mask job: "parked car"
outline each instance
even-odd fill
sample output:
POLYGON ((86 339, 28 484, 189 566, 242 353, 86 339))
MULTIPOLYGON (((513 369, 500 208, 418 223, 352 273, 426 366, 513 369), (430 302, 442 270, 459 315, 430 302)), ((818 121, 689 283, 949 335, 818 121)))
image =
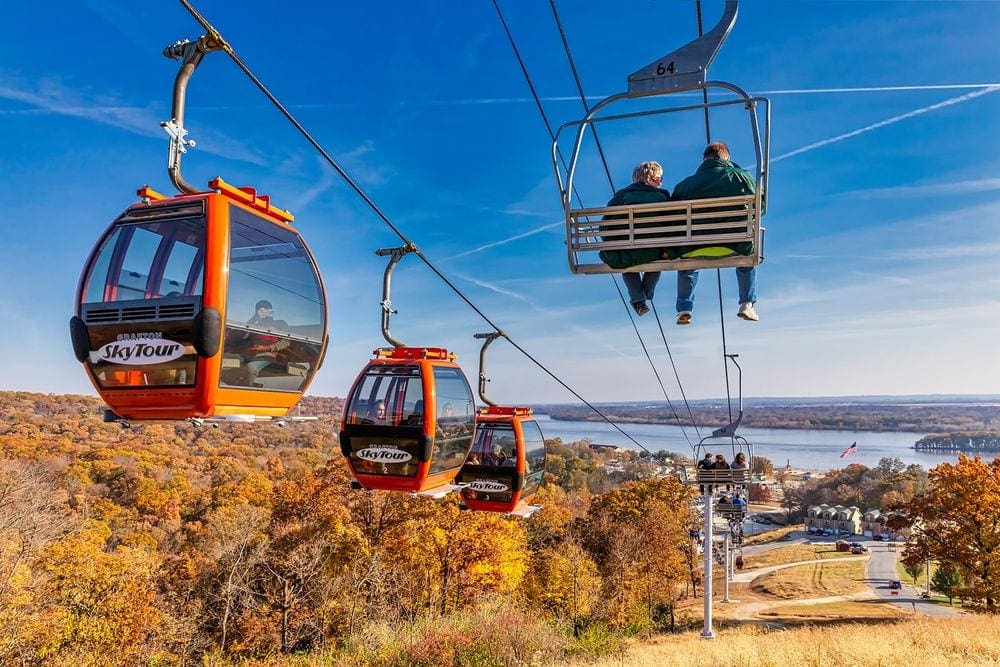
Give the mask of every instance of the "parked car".
POLYGON ((861 546, 851 546, 849 550, 851 554, 859 555, 863 553, 868 550, 861 546))
POLYGON ((828 528, 823 530, 823 535, 826 536, 831 536, 833 535, 833 531, 832 530, 828 528))
POLYGON ((880 534, 876 534, 871 538, 875 541, 882 541, 882 537, 880 534))
POLYGON ((897 590, 901 589, 902 588, 902 584, 900 580, 892 580, 889 585, 890 589, 897 590))
POLYGON ((930 599, 930 594, 925 590, 926 591, 921 591, 920 596, 923 599, 930 599))

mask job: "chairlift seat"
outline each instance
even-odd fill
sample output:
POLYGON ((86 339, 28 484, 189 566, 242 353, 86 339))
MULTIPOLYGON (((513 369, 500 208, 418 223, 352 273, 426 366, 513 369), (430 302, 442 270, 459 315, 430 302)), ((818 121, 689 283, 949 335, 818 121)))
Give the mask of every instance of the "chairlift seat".
POLYGON ((701 484, 715 484, 744 485, 750 483, 750 469, 719 469, 707 468, 697 470, 697 482, 701 484))
POLYGON ((568 248, 571 268, 574 273, 590 274, 754 266, 763 260, 763 228, 760 223, 761 198, 759 194, 607 207, 571 209, 568 214, 568 248), (600 251, 651 249, 660 249, 664 259, 625 268, 615 268, 600 260, 600 251), (728 246, 750 243, 753 249, 749 255, 741 255, 728 246), (689 248, 678 259, 666 259, 670 249, 689 248))

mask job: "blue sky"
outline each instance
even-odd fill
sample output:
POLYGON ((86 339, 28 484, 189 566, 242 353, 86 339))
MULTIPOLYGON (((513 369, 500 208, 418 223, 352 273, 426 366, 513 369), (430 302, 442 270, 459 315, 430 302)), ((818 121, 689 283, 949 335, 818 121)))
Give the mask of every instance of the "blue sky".
MULTIPOLYGON (((743 2, 737 24, 710 73, 773 100, 773 133, 766 262, 758 271, 758 324, 738 321, 735 275, 722 272, 728 348, 740 355, 745 396, 1000 393, 1000 270, 1000 2, 743 2)), ((256 0, 206 0, 196 3, 247 63, 386 213, 472 301, 532 355, 590 401, 663 399, 610 277, 572 275, 566 264, 560 202, 550 163, 550 142, 491 2, 417 2, 278 4, 256 0)), ((92 243, 144 183, 171 194, 165 171, 167 141, 158 123, 168 118, 176 63, 161 56, 164 45, 202 32, 178 2, 58 1, 6 7, 0 63, 0 199, 4 204, 0 282, 6 286, 8 324, 0 330, 0 347, 8 351, 0 378, 2 388, 58 393, 94 393, 70 350, 68 327, 78 275, 92 243)), ((222 53, 206 56, 188 88, 187 128, 199 145, 184 158, 184 177, 199 186, 218 174, 235 185, 252 185, 295 213, 298 225, 317 257, 330 294, 331 348, 310 393, 342 396, 382 339, 379 324, 383 261, 373 251, 400 243, 222 53)), ((617 3, 560 1, 560 15, 590 102, 624 90, 627 75, 695 37, 694 2, 623 0, 617 3)), ((407 344, 441 346, 454 350, 474 383, 479 348, 473 334, 490 328, 416 258, 410 256, 394 273, 392 332, 407 344)), ((687 398, 724 396, 716 276, 706 271, 698 288, 694 326, 673 326, 674 274, 664 273, 655 298, 687 398)), ((627 184, 633 164, 650 158, 663 162, 667 187, 696 169, 705 137, 696 113, 691 118, 604 125, 602 137, 618 187, 627 184)), ((500 2, 554 126, 583 115, 547 1, 500 2)), ((489 349, 490 397, 502 402, 573 402, 573 397, 502 339, 489 349)), ((650 314, 637 322, 673 400, 680 395, 654 321, 650 314)), ((598 163, 590 161, 580 174, 586 204, 601 205, 611 195, 598 163)), ((736 162, 752 163, 747 140, 729 120, 718 118, 714 135, 732 144, 736 162)), ((721 14, 722 1, 704 3, 707 27, 721 14)))

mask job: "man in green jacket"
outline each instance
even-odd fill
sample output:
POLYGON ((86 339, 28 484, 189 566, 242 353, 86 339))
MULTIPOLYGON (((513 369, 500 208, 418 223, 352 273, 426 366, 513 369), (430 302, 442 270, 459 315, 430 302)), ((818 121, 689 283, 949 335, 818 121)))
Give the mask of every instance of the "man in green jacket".
MULTIPOLYGON (((632 176, 634 183, 616 192, 606 206, 620 206, 670 201, 670 192, 661 188, 663 169, 661 165, 654 161, 648 161, 635 166, 632 176)), ((650 311, 645 301, 653 298, 656 285, 660 277, 660 272, 624 272, 622 276, 633 308, 641 316, 650 311)), ((599 253, 600 259, 614 269, 624 269, 662 259, 660 248, 636 248, 625 250, 604 250, 599 253)), ((613 215, 603 219, 614 219, 627 216, 613 215)), ((609 231, 614 230, 616 226, 610 226, 609 231)), ((655 215, 648 212, 644 215, 655 215)))
MULTIPOLYGON (((695 173, 676 184, 672 198, 674 201, 755 194, 755 184, 751 174, 731 161, 728 146, 722 142, 711 142, 703 152, 703 162, 695 173)), ((698 270, 678 270, 676 311, 678 325, 690 324, 694 300, 694 290, 698 280, 698 270)), ((740 302, 738 317, 750 321, 759 320, 753 306, 756 301, 755 280, 756 267, 736 267, 740 302)), ((753 242, 723 244, 741 256, 753 254, 753 242)), ((671 259, 676 259, 698 246, 670 248, 667 255, 671 259)))

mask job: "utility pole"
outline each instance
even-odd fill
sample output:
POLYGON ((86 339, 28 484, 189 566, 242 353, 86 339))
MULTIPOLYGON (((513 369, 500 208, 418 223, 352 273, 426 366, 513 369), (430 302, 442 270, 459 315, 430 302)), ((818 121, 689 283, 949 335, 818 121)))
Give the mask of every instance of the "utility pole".
POLYGON ((713 587, 712 583, 713 561, 712 548, 713 544, 712 505, 713 497, 711 485, 706 483, 704 497, 704 574, 703 583, 704 605, 704 620, 703 629, 700 635, 701 639, 714 639, 714 634, 712 628, 712 603, 713 587))
POLYGON ((722 600, 723 603, 729 603, 730 562, 730 534, 727 530, 724 537, 724 590, 724 596, 722 600))

